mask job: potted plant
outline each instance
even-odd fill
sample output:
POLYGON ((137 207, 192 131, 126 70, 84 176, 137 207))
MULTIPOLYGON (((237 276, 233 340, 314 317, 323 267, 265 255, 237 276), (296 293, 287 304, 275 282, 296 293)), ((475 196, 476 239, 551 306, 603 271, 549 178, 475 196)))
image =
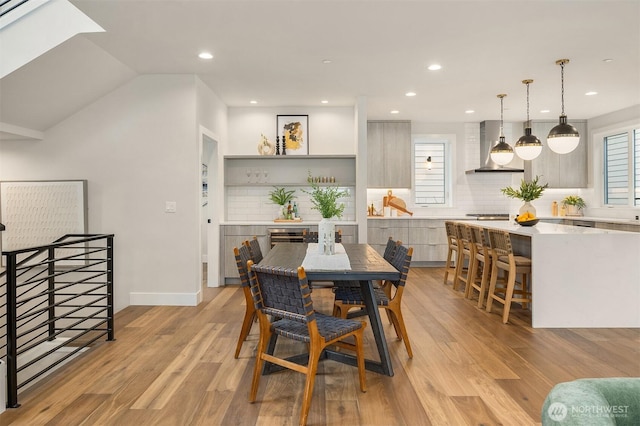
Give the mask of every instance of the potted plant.
POLYGON ((566 197, 562 200, 562 204, 567 208, 567 215, 573 216, 577 216, 581 215, 582 210, 586 205, 585 201, 579 196, 575 195, 571 195, 566 197))
POLYGON ((335 217, 340 218, 345 208, 343 203, 338 204, 338 199, 349 195, 348 191, 344 190, 340 190, 337 186, 331 186, 321 187, 311 179, 310 180, 312 191, 302 190, 311 196, 312 208, 318 210, 323 218, 318 225, 318 244, 320 253, 329 254, 333 254, 335 241, 335 225, 331 219, 335 217))
POLYGON ((544 190, 548 187, 548 183, 543 185, 539 185, 539 176, 535 176, 532 180, 528 182, 523 179, 521 181, 520 189, 515 189, 511 187, 502 188, 501 190, 503 194, 510 198, 516 198, 525 202, 519 211, 519 214, 530 212, 535 216, 536 212, 535 208, 529 203, 532 201, 539 198, 543 194, 544 190))
POLYGON ((286 217, 285 207, 284 206, 291 202, 294 197, 295 190, 287 190, 283 187, 275 187, 274 185, 274 190, 270 191, 269 194, 270 200, 274 203, 280 206, 278 212, 278 217, 286 217))

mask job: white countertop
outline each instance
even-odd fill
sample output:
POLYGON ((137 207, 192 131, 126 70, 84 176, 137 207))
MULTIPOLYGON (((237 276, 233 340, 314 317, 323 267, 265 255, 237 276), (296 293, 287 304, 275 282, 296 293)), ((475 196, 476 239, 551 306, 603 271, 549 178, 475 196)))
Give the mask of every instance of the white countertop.
POLYGON ((628 234, 633 232, 622 231, 566 225, 542 222, 540 222, 533 226, 521 226, 512 221, 484 221, 468 220, 473 224, 487 228, 498 229, 507 231, 516 235, 530 236, 541 235, 570 235, 609 234, 628 234))
MULTIPOLYGON (((314 221, 312 220, 308 221, 304 220, 300 221, 285 222, 263 221, 251 221, 243 220, 241 221, 225 221, 220 223, 220 225, 250 225, 265 226, 288 227, 292 227, 317 226, 320 220, 314 221)), ((359 224, 355 221, 336 221, 334 222, 336 226, 344 225, 355 225, 359 224)))

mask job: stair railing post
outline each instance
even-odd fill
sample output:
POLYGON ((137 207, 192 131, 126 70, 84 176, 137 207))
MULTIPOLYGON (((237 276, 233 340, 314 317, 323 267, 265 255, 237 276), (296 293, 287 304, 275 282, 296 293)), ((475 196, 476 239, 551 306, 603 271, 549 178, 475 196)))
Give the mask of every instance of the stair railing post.
POLYGON ((107 312, 108 320, 107 318, 108 335, 107 340, 110 341, 115 340, 114 325, 114 287, 113 283, 114 259, 113 240, 113 236, 108 236, 107 239, 107 312))
POLYGON ((55 248, 49 248, 48 251, 48 321, 48 340, 51 341, 55 339, 55 330, 56 326, 55 321, 56 320, 55 313, 55 248))
POLYGON ((16 270, 17 262, 15 253, 7 253, 6 260, 7 267, 6 271, 7 279, 7 299, 6 303, 7 307, 7 382, 7 406, 11 408, 19 407, 18 400, 17 361, 17 272, 16 270))

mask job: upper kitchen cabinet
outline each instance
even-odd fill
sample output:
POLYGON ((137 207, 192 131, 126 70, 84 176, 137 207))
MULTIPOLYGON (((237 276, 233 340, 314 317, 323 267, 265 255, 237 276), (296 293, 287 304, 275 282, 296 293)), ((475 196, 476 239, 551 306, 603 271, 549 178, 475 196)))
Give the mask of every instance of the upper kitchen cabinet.
POLYGON ((367 154, 368 158, 367 169, 367 187, 372 188, 411 188, 411 121, 368 121, 367 133, 368 137, 367 154))
POLYGON ((587 120, 572 120, 568 122, 577 129, 580 135, 580 143, 575 150, 567 154, 558 154, 552 151, 546 143, 546 137, 551 129, 558 124, 558 121, 532 121, 532 133, 542 141, 543 145, 542 153, 535 160, 525 161, 525 179, 529 180, 536 176, 541 176, 541 182, 547 182, 551 188, 580 188, 587 187, 588 182, 587 145, 587 120))

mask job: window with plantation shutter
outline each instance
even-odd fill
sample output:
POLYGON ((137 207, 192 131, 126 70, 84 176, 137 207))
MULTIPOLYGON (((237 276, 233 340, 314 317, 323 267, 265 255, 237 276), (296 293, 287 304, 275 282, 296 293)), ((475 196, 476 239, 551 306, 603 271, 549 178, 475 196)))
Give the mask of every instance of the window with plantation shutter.
POLYGON ((611 206, 640 206, 640 129, 621 132, 604 137, 604 204, 611 206))
POLYGON ((418 205, 422 205, 445 206, 449 204, 449 191, 447 190, 450 173, 448 163, 449 140, 443 138, 424 136, 414 138, 413 152, 414 172, 414 202, 418 205))

